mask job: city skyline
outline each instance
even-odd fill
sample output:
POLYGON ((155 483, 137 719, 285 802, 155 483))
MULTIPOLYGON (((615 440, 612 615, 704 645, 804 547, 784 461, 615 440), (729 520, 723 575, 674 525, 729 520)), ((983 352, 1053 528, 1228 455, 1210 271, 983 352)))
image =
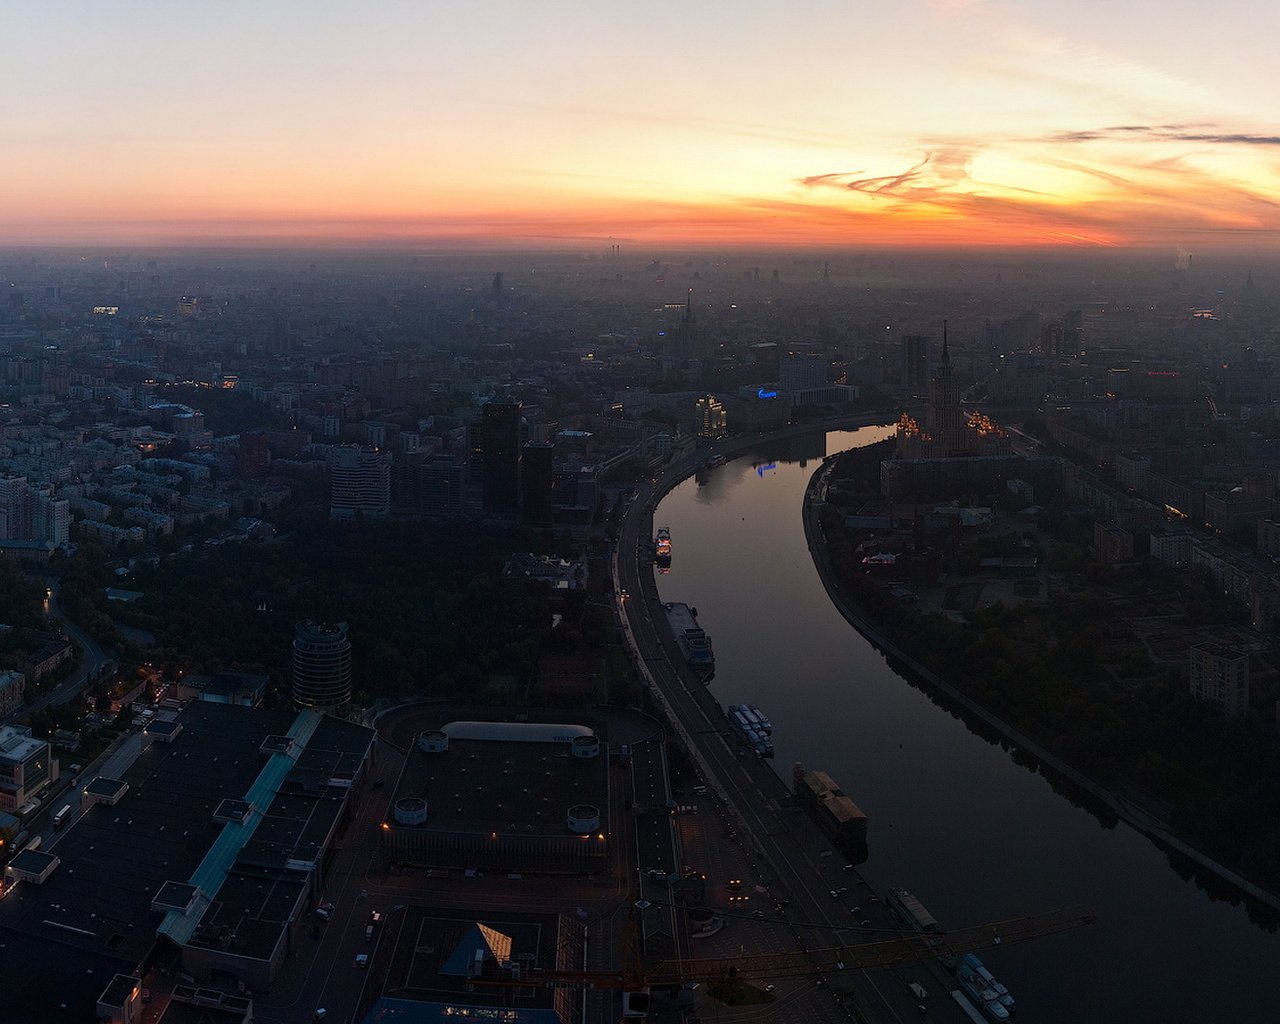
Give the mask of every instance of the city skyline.
POLYGON ((931 0, 872 11, 813 1, 781 11, 755 6, 649 4, 643 11, 577 3, 534 8, 499 2, 452 11, 393 3, 311 6, 229 4, 214 19, 191 8, 63 3, 13 14, 12 37, 24 41, 0 75, 12 103, 0 131, 9 159, 0 207, 0 242, 7 244, 434 240, 470 244, 894 245, 1252 247, 1273 244, 1280 230, 1277 87, 1263 51, 1280 15, 1228 1, 1209 18, 1186 2, 1164 4, 1158 18, 1131 0, 1090 10, 963 0, 931 0))

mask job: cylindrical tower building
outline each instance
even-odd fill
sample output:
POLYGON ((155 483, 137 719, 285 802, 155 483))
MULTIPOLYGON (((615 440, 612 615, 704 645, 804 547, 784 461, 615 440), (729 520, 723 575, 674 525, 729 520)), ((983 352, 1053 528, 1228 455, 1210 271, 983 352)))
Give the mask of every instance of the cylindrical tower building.
POLYGON ((351 700, 351 646, 347 636, 347 623, 324 623, 308 620, 297 624, 292 650, 292 664, 293 700, 296 707, 335 712, 342 710, 351 700))

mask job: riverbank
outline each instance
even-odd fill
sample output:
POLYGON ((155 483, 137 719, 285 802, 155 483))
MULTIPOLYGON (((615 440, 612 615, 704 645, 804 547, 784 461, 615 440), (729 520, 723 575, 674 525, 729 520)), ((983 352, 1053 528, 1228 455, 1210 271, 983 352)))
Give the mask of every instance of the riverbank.
POLYGON ((1280 911, 1280 897, 1217 862, 1170 831, 1162 821, 1121 794, 1098 784, 987 710, 921 664, 888 639, 875 623, 865 617, 840 585, 828 558, 826 541, 818 519, 828 476, 834 463, 829 457, 810 477, 803 499, 804 533, 809 552, 827 595, 845 620, 882 653, 900 662, 921 681, 1002 737, 1030 755, 1051 772, 1087 793, 1132 827, 1164 848, 1177 853, 1236 888, 1240 893, 1276 911, 1280 911))

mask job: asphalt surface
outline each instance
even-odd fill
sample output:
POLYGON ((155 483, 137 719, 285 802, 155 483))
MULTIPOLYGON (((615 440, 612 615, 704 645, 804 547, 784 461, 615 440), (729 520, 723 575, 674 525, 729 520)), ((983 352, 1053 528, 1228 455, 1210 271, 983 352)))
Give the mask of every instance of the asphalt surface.
MULTIPOLYGON (((791 949, 815 949, 873 941, 902 931, 883 903, 871 901, 871 889, 802 810, 772 767, 739 744, 710 688, 702 684, 687 664, 668 624, 652 569, 653 513, 664 494, 715 455, 737 453, 786 436, 831 427, 823 425, 698 450, 639 488, 621 518, 612 567, 621 622, 641 675, 705 779, 723 801, 727 816, 738 824, 732 841, 739 843, 772 898, 784 899, 791 949)), ((908 1020, 962 1020, 945 992, 955 984, 932 963, 895 970, 871 973, 846 971, 826 981, 830 1000, 819 1004, 830 1012, 809 1019, 885 1021, 908 1020), (906 986, 916 980, 934 994, 923 1013, 906 986)))

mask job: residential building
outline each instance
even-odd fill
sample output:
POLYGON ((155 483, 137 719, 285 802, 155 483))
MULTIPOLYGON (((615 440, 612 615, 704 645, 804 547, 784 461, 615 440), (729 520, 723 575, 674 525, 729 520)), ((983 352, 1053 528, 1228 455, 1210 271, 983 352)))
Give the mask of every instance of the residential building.
POLYGON ((1240 717, 1245 715, 1248 709, 1249 683, 1249 655, 1244 651, 1214 642, 1205 642, 1192 646, 1190 654, 1190 691, 1193 698, 1212 704, 1226 717, 1240 717))
POLYGON ((292 649, 292 666, 293 700, 296 707, 336 712, 344 708, 351 700, 351 646, 347 636, 347 623, 325 623, 308 620, 297 624, 292 649))
POLYGON ((26 678, 21 672, 9 670, 0 672, 0 719, 7 717, 20 709, 23 705, 26 678))
POLYGON ((391 456, 387 453, 357 446, 347 446, 335 450, 329 455, 330 489, 330 519, 352 519, 359 515, 369 517, 384 517, 390 512, 391 456))

